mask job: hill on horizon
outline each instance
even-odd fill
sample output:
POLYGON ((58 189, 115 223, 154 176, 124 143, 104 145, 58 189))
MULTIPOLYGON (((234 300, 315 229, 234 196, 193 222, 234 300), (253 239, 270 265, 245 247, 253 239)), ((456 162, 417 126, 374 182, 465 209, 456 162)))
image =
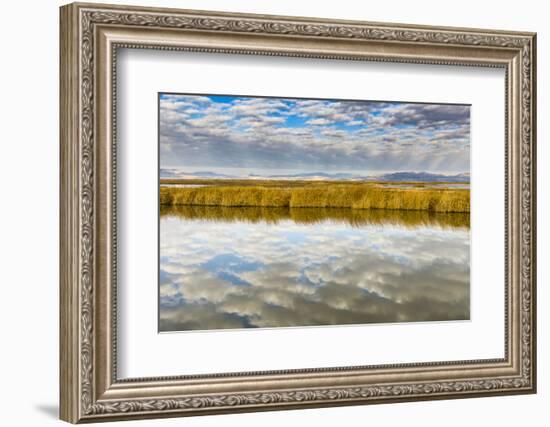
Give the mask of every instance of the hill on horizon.
POLYGON ((251 173, 245 175, 225 174, 205 170, 203 171, 188 172, 175 168, 162 168, 160 172, 161 179, 273 179, 282 180, 286 179, 291 180, 361 180, 397 182, 401 181, 418 182, 453 182, 466 183, 470 181, 470 173, 446 174, 437 173, 408 171, 388 173, 363 175, 355 173, 341 172, 332 173, 326 172, 309 172, 289 174, 269 174, 263 175, 251 173))

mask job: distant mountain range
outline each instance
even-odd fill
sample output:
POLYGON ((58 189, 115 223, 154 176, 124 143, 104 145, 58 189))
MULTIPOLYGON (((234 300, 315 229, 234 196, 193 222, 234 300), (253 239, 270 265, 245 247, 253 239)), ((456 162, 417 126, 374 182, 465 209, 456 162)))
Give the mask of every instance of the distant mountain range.
POLYGON ((365 179, 367 178, 350 173, 332 173, 334 174, 319 172, 311 172, 313 173, 290 174, 279 174, 263 176, 255 174, 250 174, 248 177, 252 179, 291 179, 314 180, 335 180, 358 179, 365 179))
POLYGON ((218 179, 226 179, 230 178, 234 179, 238 177, 237 176, 222 174, 217 173, 208 171, 199 171, 190 173, 176 169, 165 169, 161 168, 160 173, 160 177, 164 179, 199 179, 203 178, 218 179))
POLYGON ((374 178, 376 179, 386 181, 405 181, 428 182, 470 182, 470 173, 463 173, 452 175, 436 174, 425 172, 397 172, 395 173, 384 174, 374 178))
POLYGON ((291 180, 359 180, 386 181, 390 182, 395 181, 436 182, 451 182, 464 183, 470 181, 470 173, 462 173, 450 175, 425 172, 398 172, 382 174, 362 175, 351 173, 337 173, 315 172, 292 174, 273 174, 269 175, 249 174, 245 176, 222 174, 209 171, 186 172, 178 169, 166 169, 162 168, 160 174, 162 179, 277 179, 282 180, 286 179, 291 180))

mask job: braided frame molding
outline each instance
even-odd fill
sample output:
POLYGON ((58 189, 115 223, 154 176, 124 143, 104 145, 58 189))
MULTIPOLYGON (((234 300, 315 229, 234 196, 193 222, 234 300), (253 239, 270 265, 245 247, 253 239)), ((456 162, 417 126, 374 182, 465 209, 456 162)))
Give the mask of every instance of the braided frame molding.
POLYGON ((87 413, 91 415, 98 415, 122 413, 161 411, 190 410, 231 407, 245 407, 251 405, 289 404, 344 401, 393 398, 423 395, 424 396, 442 396, 459 392, 488 392, 500 389, 505 390, 522 389, 527 383, 528 379, 522 378, 517 379, 444 382, 348 388, 338 388, 276 392, 234 394, 191 397, 176 399, 148 399, 133 401, 123 401, 91 404, 87 413))
POLYGON ((371 25, 312 23, 244 17, 207 17, 193 14, 140 12, 85 9, 80 10, 80 111, 81 119, 80 187, 80 408, 85 416, 91 418, 107 414, 158 413, 169 411, 192 411, 203 409, 241 408, 271 405, 376 400, 387 398, 416 398, 443 396, 459 393, 481 394, 496 391, 519 391, 533 386, 533 292, 532 261, 533 247, 531 202, 533 198, 532 139, 532 43, 529 37, 446 30, 393 28, 371 25), (375 385, 363 387, 316 389, 196 396, 168 399, 150 399, 98 402, 94 401, 93 361, 94 357, 93 335, 94 255, 93 251, 94 229, 94 27, 99 24, 110 24, 164 29, 168 28, 228 32, 384 41, 470 46, 521 48, 521 227, 522 231, 521 300, 521 375, 513 378, 449 381, 409 384, 375 385))

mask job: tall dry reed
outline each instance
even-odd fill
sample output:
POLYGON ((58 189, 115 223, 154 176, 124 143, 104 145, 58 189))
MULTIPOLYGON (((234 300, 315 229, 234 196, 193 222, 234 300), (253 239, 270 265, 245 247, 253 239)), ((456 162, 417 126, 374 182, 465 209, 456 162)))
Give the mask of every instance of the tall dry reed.
POLYGON ((215 185, 200 187, 173 187, 161 186, 160 191, 160 205, 216 206, 239 207, 251 206, 272 207, 289 207, 293 208, 304 207, 332 208, 373 209, 404 210, 421 210, 446 213, 455 212, 470 212, 470 191, 465 189, 403 188, 387 188, 366 184, 355 184, 351 185, 326 183, 322 185, 300 187, 250 186, 219 186, 215 185))

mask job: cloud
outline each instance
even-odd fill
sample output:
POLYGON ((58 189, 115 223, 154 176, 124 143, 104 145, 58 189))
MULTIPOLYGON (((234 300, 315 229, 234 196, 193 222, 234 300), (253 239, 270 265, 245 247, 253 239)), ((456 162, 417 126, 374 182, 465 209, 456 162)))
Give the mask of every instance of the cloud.
POLYGON ((314 118, 316 119, 311 119, 306 122, 307 124, 314 125, 324 125, 331 124, 331 121, 327 119, 323 118, 314 118))
POLYGON ((462 172, 469 170, 470 118, 470 107, 462 105, 396 103, 365 101, 302 100, 297 99, 218 96, 162 95, 160 101, 160 137, 161 167, 179 167, 244 168, 253 166, 258 169, 345 170, 416 170, 462 172))

